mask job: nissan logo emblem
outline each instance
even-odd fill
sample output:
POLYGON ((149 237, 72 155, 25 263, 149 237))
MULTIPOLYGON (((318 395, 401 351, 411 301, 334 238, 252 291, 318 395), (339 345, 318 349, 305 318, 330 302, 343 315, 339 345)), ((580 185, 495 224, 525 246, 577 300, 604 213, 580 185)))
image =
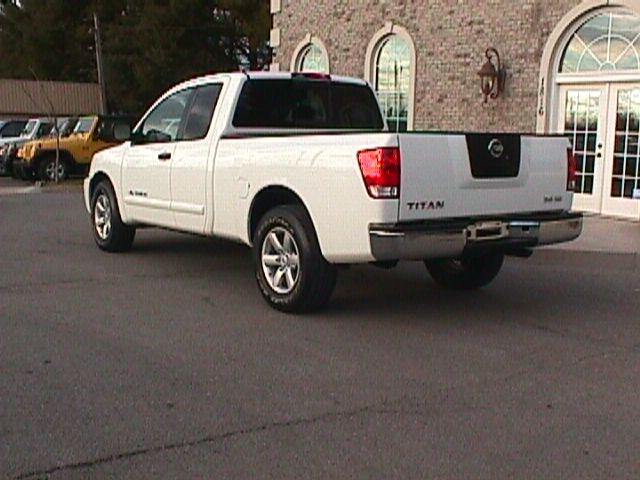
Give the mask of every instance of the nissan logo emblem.
POLYGON ((495 138, 489 143, 488 148, 488 150, 492 157, 497 159, 501 157, 503 157, 502 156, 504 152, 504 145, 499 139, 495 138))

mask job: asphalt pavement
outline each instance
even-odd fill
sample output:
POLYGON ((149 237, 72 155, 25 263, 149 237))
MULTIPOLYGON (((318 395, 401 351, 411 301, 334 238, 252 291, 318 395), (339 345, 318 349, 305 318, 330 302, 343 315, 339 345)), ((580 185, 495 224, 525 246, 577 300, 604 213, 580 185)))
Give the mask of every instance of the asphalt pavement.
POLYGON ((78 185, 16 192, 21 185, 3 178, 0 189, 0 479, 306 478, 453 478, 457 479, 548 478, 574 479, 640 478, 640 396, 636 393, 640 378, 640 272, 635 251, 547 249, 527 260, 509 259, 497 280, 482 291, 460 294, 437 289, 420 264, 404 263, 390 272, 365 265, 341 271, 331 306, 320 314, 291 317, 271 310, 261 298, 255 284, 249 251, 241 245, 153 229, 139 231, 131 253, 106 255, 95 247, 78 185))

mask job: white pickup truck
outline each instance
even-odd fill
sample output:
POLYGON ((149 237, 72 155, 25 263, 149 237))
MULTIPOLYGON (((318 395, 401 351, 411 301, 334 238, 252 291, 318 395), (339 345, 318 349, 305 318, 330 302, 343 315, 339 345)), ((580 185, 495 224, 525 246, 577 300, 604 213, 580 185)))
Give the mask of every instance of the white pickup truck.
POLYGON ((113 253, 131 248, 137 226, 156 226, 238 241, 252 247, 258 286, 267 303, 287 313, 315 310, 327 303, 335 285, 337 266, 369 262, 389 268, 401 260, 423 261, 436 282, 448 288, 469 289, 487 285, 499 272, 505 255, 529 256, 533 247, 575 239, 582 231, 582 215, 570 212, 576 170, 567 139, 560 136, 421 132, 389 133, 372 89, 363 80, 315 74, 236 73, 200 77, 172 88, 152 106, 132 132, 116 130, 115 136, 129 141, 95 155, 84 188, 85 203, 92 220, 95 241, 100 248, 113 253))

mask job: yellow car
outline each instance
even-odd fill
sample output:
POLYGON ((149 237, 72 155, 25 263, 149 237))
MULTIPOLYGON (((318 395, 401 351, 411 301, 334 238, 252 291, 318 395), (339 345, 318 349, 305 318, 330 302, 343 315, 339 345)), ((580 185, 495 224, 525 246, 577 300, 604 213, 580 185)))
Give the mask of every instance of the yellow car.
MULTIPOLYGON (((84 173, 88 171, 93 155, 102 150, 120 143, 114 136, 115 126, 124 124, 130 127, 131 119, 126 117, 104 116, 87 116, 79 119, 72 133, 68 136, 59 140, 59 152, 57 172, 57 179, 62 180, 75 173, 84 173)), ((45 181, 56 181, 56 137, 29 142, 17 152, 17 160, 14 164, 14 169, 19 177, 26 179, 36 178, 45 181)))

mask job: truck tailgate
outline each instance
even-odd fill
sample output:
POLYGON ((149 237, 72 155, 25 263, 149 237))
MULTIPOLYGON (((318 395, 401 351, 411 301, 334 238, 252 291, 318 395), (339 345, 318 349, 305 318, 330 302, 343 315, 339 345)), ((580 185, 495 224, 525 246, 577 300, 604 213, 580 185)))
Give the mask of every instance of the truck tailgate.
POLYGON ((408 133, 399 135, 399 144, 401 152, 401 181, 399 211, 398 217, 400 222, 477 216, 481 217, 504 214, 561 210, 570 210, 573 195, 567 191, 567 156, 568 140, 562 137, 524 136, 512 134, 446 134, 408 133))

